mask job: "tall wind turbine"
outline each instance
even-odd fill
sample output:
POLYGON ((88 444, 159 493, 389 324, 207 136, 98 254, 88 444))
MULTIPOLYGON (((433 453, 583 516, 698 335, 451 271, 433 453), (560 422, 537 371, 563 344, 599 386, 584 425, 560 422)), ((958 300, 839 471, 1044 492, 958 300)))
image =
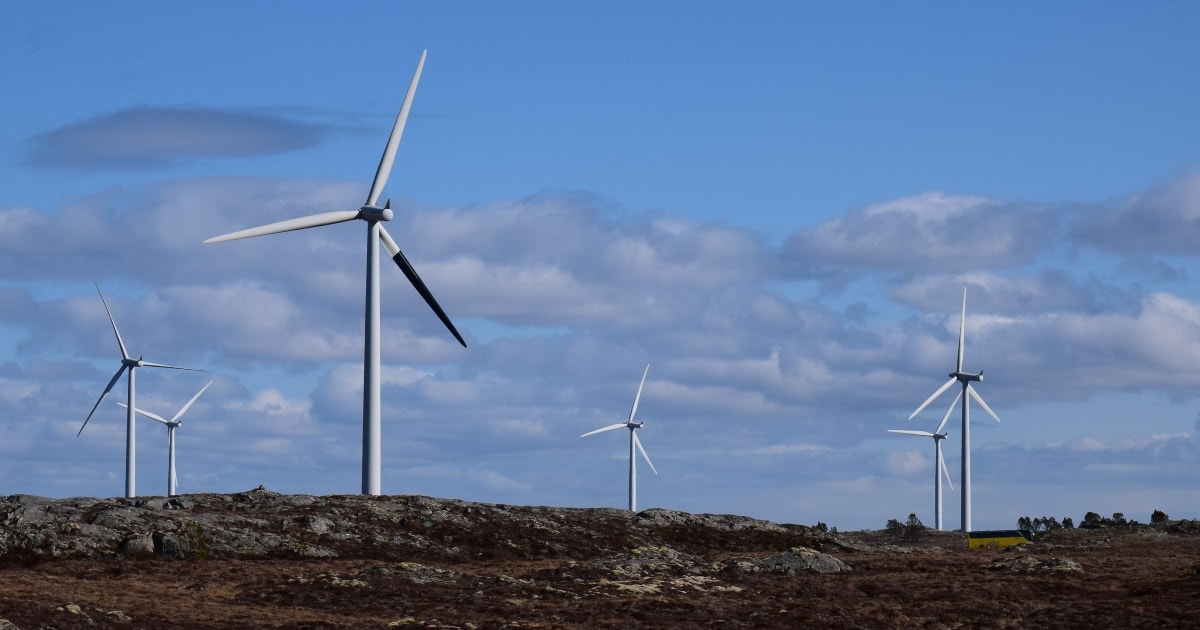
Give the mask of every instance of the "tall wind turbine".
MULTIPOLYGON (((168 469, 167 496, 175 496, 177 485, 175 458, 175 443, 174 430, 183 423, 179 419, 214 381, 210 381, 203 387, 168 421, 157 414, 140 409, 133 409, 138 413, 166 425, 168 433, 168 469)), ((117 403, 124 407, 125 403, 117 403)))
POLYGON ((127 424, 125 497, 130 498, 136 496, 135 482, 136 478, 136 428, 135 421, 136 367, 152 367, 194 371, 198 370, 144 361, 141 356, 135 359, 128 353, 109 309, 97 283, 95 284, 111 324, 122 354, 121 365, 109 382, 91 410, 77 434, 80 435, 97 408, 126 370, 128 370, 127 389, 127 424))
POLYGON ((630 512, 636 512, 636 458, 635 449, 640 452, 642 456, 653 471, 657 474, 656 470, 637 436, 636 431, 643 426, 645 422, 634 422, 634 419, 646 377, 650 365, 647 365, 637 392, 629 417, 626 422, 611 425, 580 435, 584 437, 621 428, 628 428, 630 432, 629 459, 629 508, 630 512))
POLYGON ((284 221, 214 237, 203 242, 210 243, 239 239, 322 226, 359 219, 367 223, 363 426, 362 459, 362 495, 380 495, 381 459, 380 322, 380 298, 378 244, 381 240, 386 250, 424 300, 463 347, 467 344, 382 224, 394 218, 389 199, 382 208, 377 205, 388 178, 428 51, 423 51, 386 145, 365 203, 359 209, 328 212, 284 221))
POLYGON ((935 501, 935 527, 938 531, 943 529, 942 520, 942 475, 944 474, 947 483, 953 491, 951 479, 942 454, 941 441, 948 436, 942 431, 959 400, 957 396, 934 432, 910 430, 887 430, 890 432, 932 438, 935 445, 934 491, 935 501))
POLYGON ((983 372, 975 373, 963 372, 963 365, 965 330, 966 286, 964 288, 958 343, 956 371, 949 374, 950 379, 919 406, 910 416, 911 420, 954 384, 960 383, 962 434, 961 443, 962 453, 961 476, 961 532, 971 532, 971 491, 970 460, 969 399, 974 399, 976 403, 998 422, 1001 421, 969 383, 982 380, 983 372))

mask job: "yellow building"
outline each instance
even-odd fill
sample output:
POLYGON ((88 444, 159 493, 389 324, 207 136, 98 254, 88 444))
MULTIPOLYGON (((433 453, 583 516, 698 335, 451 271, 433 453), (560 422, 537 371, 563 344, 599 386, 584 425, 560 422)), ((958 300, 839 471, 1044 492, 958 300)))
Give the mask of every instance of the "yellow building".
POLYGON ((1033 542, 1033 532, 1029 530, 984 530, 967 532, 968 548, 1003 548, 1033 542))

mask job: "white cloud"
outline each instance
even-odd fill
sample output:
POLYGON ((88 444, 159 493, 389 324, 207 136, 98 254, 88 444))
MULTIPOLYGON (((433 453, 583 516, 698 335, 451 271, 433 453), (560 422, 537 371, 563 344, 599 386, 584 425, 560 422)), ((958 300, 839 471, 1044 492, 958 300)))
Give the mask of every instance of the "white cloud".
MULTIPOLYGON (((873 206, 801 234, 829 234, 833 241, 804 255, 852 273, 852 286, 812 296, 781 284, 769 261, 782 251, 745 230, 687 221, 667 214, 624 216, 584 197, 546 196, 470 208, 423 209, 404 205, 389 227, 471 345, 459 348, 395 269, 384 267, 385 491, 415 490, 513 501, 587 503, 609 491, 586 484, 605 457, 623 449, 581 445, 578 434, 625 418, 643 365, 652 364, 639 411, 659 475, 652 483, 691 506, 706 499, 675 483, 728 485, 718 494, 739 502, 733 484, 763 485, 753 494, 793 492, 799 476, 814 491, 869 498, 894 477, 913 480, 912 494, 924 502, 922 479, 932 468, 929 452, 886 441, 883 453, 868 450, 943 381, 955 358, 961 285, 969 284, 967 369, 987 369, 979 390, 1001 417, 1019 405, 1144 389, 1187 398, 1200 382, 1200 301, 1178 292, 1095 281, 1036 253, 1047 237, 1020 237, 1055 223, 1044 212, 981 199, 929 195, 873 206), (923 260, 907 261, 904 252, 876 252, 855 263, 854 237, 884 237, 877 221, 903 223, 930 248, 923 260), (1007 270, 923 271, 966 247, 979 247, 983 260, 1007 270), (937 241, 967 223, 1006 233, 998 240, 937 241), (864 317, 843 316, 854 301, 864 303, 864 317), (720 461, 731 452, 746 471, 720 461)), ((101 264, 103 250, 79 232, 68 239, 81 247, 58 252, 44 233, 58 219, 23 207, 0 212, 20 233, 1 254, 5 326, 14 349, 0 366, 0 415, 29 418, 15 455, 63 471, 49 444, 71 437, 87 410, 115 366, 115 343, 90 277, 98 274, 127 344, 150 359, 209 368, 220 380, 190 414, 184 441, 192 484, 250 488, 266 480, 297 491, 355 491, 358 486, 362 361, 361 230, 342 225, 218 245, 199 245, 209 235, 328 209, 360 193, 351 184, 270 180, 188 180, 112 194, 123 210, 111 215, 99 197, 67 204, 80 225, 96 226, 91 239, 118 241, 122 229, 147 236, 137 256, 117 250, 115 265, 101 264), (172 199, 184 202, 189 214, 172 230, 172 199), (68 375, 50 402, 46 374, 68 375), (170 262, 183 256, 199 267, 189 272, 170 262), (51 278, 58 288, 45 293, 37 278, 51 278)), ((1037 435, 1029 426, 988 423, 976 432, 980 480, 1002 455, 1044 475, 1065 461, 1078 473, 1145 464, 1148 475, 1193 458, 1190 442, 1178 437, 1130 449, 1115 461, 1111 443, 1064 443, 1033 456, 1020 448, 986 451, 997 440, 1037 435)), ((108 411, 73 447, 87 470, 107 470, 122 458, 123 425, 108 411)), ((195 392, 195 379, 154 376, 138 382, 144 400, 170 410, 195 392)), ((103 495, 104 474, 91 474, 79 487, 103 495)), ((138 457, 163 457, 153 441, 138 457)))
POLYGON ((828 221, 812 229, 802 229, 793 234, 784 245, 783 258, 789 273, 802 277, 836 277, 868 270, 883 272, 938 272, 1012 267, 1033 262, 1057 225, 1056 217, 1045 209, 1002 203, 982 198, 930 192, 866 207, 828 221))
POLYGON ((915 448, 910 450, 886 453, 884 461, 884 469, 887 473, 899 477, 905 477, 916 476, 921 473, 929 474, 933 468, 932 459, 915 448))
POLYGON ((1108 207, 1096 208, 1083 214, 1073 229, 1074 235, 1093 246, 1127 255, 1157 254, 1196 257, 1195 243, 1200 239, 1200 171, 1194 171, 1108 207))

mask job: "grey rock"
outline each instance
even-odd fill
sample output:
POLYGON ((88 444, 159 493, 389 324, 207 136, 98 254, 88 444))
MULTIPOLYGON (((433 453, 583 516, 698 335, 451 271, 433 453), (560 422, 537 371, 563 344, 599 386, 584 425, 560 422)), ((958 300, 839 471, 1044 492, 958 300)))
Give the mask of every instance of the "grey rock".
POLYGON ((127 538, 118 545, 118 551, 126 555, 139 556, 148 556, 154 554, 155 548, 153 538, 149 533, 144 535, 127 538))
POLYGON ((153 552, 159 556, 182 559, 188 557, 191 547, 191 543, 189 539, 172 533, 155 532, 151 535, 153 552))
POLYGON ((803 572, 810 572, 826 573, 850 571, 851 567, 835 557, 810 549, 802 547, 795 547, 787 551, 758 560, 740 558, 727 561, 726 566, 736 571, 745 573, 776 572, 791 575, 803 572))
POLYGON ((334 522, 331 520, 322 516, 314 515, 304 515, 297 519, 298 523, 304 528, 318 535, 328 533, 334 526, 334 522))
POLYGON ((636 516, 636 524, 648 526, 700 526, 733 531, 756 530, 781 532, 787 530, 782 526, 772 522, 743 516, 731 515, 697 514, 658 508, 653 508, 639 512, 636 516))

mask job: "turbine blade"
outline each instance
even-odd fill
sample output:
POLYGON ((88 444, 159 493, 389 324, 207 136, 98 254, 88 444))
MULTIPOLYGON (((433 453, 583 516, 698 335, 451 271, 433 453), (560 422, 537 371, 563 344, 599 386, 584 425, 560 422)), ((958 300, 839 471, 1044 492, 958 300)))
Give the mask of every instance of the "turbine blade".
POLYGON ((324 213, 297 218, 246 229, 206 239, 204 243, 214 243, 316 227, 344 222, 358 218, 361 213, 357 210, 344 210, 324 213))
POLYGON ((110 311, 97 283, 95 283, 98 293, 99 294, 113 329, 121 351, 123 359, 129 359, 131 358, 127 351, 110 311))
POLYGON ((937 458, 938 456, 938 463, 940 467, 941 471, 945 476, 948 486, 949 484, 950 491, 954 489, 949 473, 940 449, 939 448, 937 458))
POLYGON ((953 411, 960 401, 962 395, 961 390, 956 396, 943 418, 933 433, 941 433, 948 421, 953 411))
POLYGON ((377 170, 368 196, 365 205, 375 206, 388 180, 394 160, 417 87, 426 57, 427 49, 421 55, 393 127, 377 170))
POLYGON ((585 437, 596 434, 620 428, 625 428, 627 425, 624 423, 618 423, 601 428, 581 435, 580 437, 585 437))
POLYGON ((963 362, 965 335, 965 319, 966 299, 967 287, 964 285, 962 308, 960 318, 960 326, 958 344, 958 351, 956 372, 961 372, 963 368, 963 362))
POLYGON ((213 381, 209 381, 206 385, 197 392, 171 419, 172 422, 179 419, 206 390, 212 385, 213 381))
POLYGON ((658 474, 654 466, 636 434, 636 430, 631 432, 635 446, 655 474, 658 474))
POLYGON ((190 371, 204 371, 204 370, 192 368, 182 367, 143 361, 141 363, 141 367, 150 367, 172 369, 190 371))
POLYGON ((926 437, 934 437, 934 434, 926 431, 912 430, 887 430, 888 432, 926 437))
POLYGON ((76 436, 80 435, 97 408, 119 379, 126 369, 126 366, 123 362, 122 365, 110 380, 106 387, 92 408, 80 429, 76 436))
POLYGON ((389 254, 413 286, 424 299, 428 305, 435 313, 445 326, 464 348, 468 346, 453 324, 448 316, 440 306, 430 291, 387 231, 380 225, 380 238, 389 254))
MULTIPOLYGON (((164 424, 170 424, 167 420, 157 414, 134 407, 134 412, 140 414, 146 417, 157 421, 164 424)), ((118 401, 118 405, 123 408, 128 408, 127 404, 118 401)))
POLYGON ((977 393, 974 389, 968 385, 967 390, 971 397, 990 415, 999 423, 1000 419, 977 393))
POLYGON ((646 377, 648 373, 649 363, 645 369, 631 409, 628 422, 632 423, 637 410, 646 377))
POLYGON ((957 378, 952 377, 928 398, 910 415, 908 419, 911 420, 915 417, 943 393, 952 385, 957 382, 957 378))

